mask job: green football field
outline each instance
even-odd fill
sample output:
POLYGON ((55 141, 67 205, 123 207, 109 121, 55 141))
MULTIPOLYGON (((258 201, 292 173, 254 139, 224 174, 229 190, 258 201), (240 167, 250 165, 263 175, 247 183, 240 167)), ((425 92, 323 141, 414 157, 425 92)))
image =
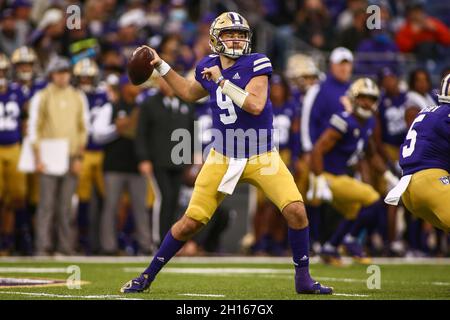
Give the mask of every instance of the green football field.
POLYGON ((349 260, 345 267, 332 267, 312 260, 311 273, 316 280, 335 287, 335 294, 331 296, 319 296, 297 295, 294 290, 293 273, 289 258, 251 258, 247 257, 213 258, 176 258, 170 262, 152 285, 150 292, 141 294, 124 295, 119 292, 120 285, 139 274, 147 264, 148 258, 94 258, 73 257, 38 259, 6 258, 0 259, 0 299, 166 299, 171 300, 208 299, 270 300, 337 299, 450 299, 450 259, 419 260, 385 259, 374 259, 372 266, 354 264, 349 260), (59 280, 55 287, 54 280, 59 280))

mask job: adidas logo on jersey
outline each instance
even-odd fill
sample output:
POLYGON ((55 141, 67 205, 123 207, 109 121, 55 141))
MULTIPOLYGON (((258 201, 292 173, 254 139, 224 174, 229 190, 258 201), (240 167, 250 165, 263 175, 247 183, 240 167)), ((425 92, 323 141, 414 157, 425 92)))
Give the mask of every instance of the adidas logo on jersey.
POLYGON ((231 78, 237 80, 241 79, 239 73, 238 72, 231 78))

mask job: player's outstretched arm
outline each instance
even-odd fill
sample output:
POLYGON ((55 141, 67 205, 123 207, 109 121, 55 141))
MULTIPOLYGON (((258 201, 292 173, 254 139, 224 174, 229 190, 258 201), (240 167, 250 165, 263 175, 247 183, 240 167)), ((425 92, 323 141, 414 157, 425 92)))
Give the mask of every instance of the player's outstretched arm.
POLYGON ((189 80, 185 78, 180 75, 169 66, 166 62, 161 59, 157 53, 153 48, 149 47, 155 58, 150 62, 155 68, 163 77, 175 92, 178 97, 187 102, 194 102, 208 95, 208 92, 195 80, 189 80))
POLYGON ((342 137, 342 134, 336 130, 332 128, 327 128, 322 134, 314 146, 311 155, 311 165, 313 173, 317 176, 323 173, 323 158, 325 154, 332 150, 337 143, 342 137))

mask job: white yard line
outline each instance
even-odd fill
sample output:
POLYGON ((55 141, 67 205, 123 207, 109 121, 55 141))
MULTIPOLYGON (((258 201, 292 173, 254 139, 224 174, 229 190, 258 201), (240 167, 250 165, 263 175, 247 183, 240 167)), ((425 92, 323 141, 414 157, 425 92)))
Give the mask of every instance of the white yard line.
POLYGON ((65 268, 49 268, 41 267, 43 268, 29 267, 0 267, 0 273, 34 273, 32 274, 41 273, 47 274, 52 273, 68 273, 67 270, 69 269, 65 268))
POLYGON ((202 294, 188 293, 185 293, 181 294, 177 294, 181 296, 185 296, 202 297, 221 297, 221 298, 225 297, 225 295, 215 294, 202 294))
POLYGON ((325 277, 313 277, 317 280, 324 281, 344 282, 352 283, 357 282, 363 282, 363 283, 367 281, 367 279, 362 279, 344 278, 343 278, 325 277))
POLYGON ((337 296, 354 297, 370 297, 369 295, 359 294, 355 294, 339 293, 333 293, 332 296, 337 296))
POLYGON ((4 294, 23 295, 39 297, 60 298, 70 298, 93 299, 105 299, 128 300, 142 300, 144 299, 134 298, 124 298, 123 296, 119 295, 71 295, 57 294, 53 294, 37 292, 28 292, 6 291, 0 291, 0 294, 4 294))

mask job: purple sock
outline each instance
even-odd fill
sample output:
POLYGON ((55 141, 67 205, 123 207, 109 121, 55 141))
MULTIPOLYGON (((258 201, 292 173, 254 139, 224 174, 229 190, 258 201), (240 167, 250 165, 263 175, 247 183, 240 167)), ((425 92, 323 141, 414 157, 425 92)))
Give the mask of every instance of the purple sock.
POLYGON ((293 260, 295 267, 295 272, 296 286, 307 286, 311 285, 312 281, 309 271, 309 226, 299 230, 288 228, 288 238, 292 251, 293 256, 293 260))
POLYGON ((352 227, 354 223, 354 221, 345 219, 340 222, 340 223, 334 232, 332 236, 329 241, 329 243, 335 247, 337 247, 341 242, 344 236, 349 232, 352 227))
POLYGON ((300 268, 309 266, 309 227, 307 227, 302 229, 296 230, 288 227, 288 237, 289 241, 292 251, 293 257, 293 261, 295 266, 300 268))
POLYGON ((181 248, 185 243, 185 241, 181 241, 176 239, 172 236, 171 231, 169 230, 154 257, 150 265, 144 272, 149 275, 149 278, 152 282, 156 276, 163 267, 181 248))
POLYGON ((381 201, 378 201, 373 204, 369 206, 364 208, 360 211, 356 220, 350 232, 351 236, 358 237, 360 233, 363 229, 373 229, 376 225, 378 221, 378 215, 381 210, 380 206, 382 205, 381 201))

